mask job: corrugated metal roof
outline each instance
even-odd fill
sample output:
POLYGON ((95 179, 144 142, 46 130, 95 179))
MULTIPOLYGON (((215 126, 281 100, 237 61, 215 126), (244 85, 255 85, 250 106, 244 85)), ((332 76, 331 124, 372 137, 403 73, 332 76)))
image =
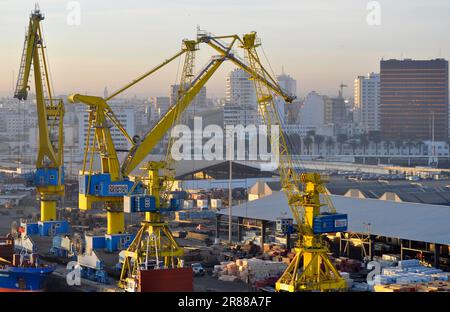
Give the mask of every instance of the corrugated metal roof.
MULTIPOLYGON (((388 201, 373 199, 362 199, 347 197, 336 195, 331 195, 331 199, 338 212, 348 214, 349 222, 349 231, 363 233, 367 232, 367 226, 363 223, 371 223, 371 234, 405 239, 450 245, 450 206, 434 205, 417 203, 388 201)), ((233 207, 233 215, 244 217, 273 221, 280 217, 286 217, 286 215, 291 215, 284 192, 274 192, 273 194, 260 199, 249 202, 233 207)), ((218 213, 224 214, 228 213, 226 209, 218 213)))

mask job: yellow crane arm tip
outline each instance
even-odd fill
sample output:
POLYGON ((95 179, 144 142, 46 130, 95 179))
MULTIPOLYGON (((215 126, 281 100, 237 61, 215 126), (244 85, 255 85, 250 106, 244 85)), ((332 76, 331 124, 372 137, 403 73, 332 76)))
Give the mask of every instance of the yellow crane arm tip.
POLYGON ((67 97, 68 101, 68 102, 72 104, 80 102, 75 98, 80 94, 72 94, 67 97))

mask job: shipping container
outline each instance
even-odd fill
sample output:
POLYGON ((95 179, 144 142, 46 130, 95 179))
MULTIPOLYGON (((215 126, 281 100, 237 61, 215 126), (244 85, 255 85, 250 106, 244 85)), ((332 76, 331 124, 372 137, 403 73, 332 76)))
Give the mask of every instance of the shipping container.
POLYGON ((322 214, 314 217, 313 226, 313 230, 315 234, 328 233, 338 232, 342 232, 347 230, 347 214, 332 214, 326 213, 328 214, 322 214))
POLYGON ((110 235, 105 235, 105 247, 106 251, 110 252, 114 252, 120 250, 127 249, 135 237, 135 234, 108 234, 110 235))
POLYGON ((41 236, 54 236, 60 234, 65 234, 69 233, 69 223, 66 221, 40 221, 38 222, 39 234, 41 236))
POLYGON ((106 239, 104 235, 100 236, 89 235, 85 235, 86 248, 86 252, 88 252, 88 253, 92 250, 96 250, 105 249, 106 245, 106 239))
POLYGON ((191 268, 177 268, 173 269, 142 270, 138 270, 138 291, 143 292, 193 292, 193 272, 191 268))
POLYGON ((23 233, 26 235, 38 235, 39 233, 39 227, 38 223, 22 223, 21 225, 24 229, 25 232, 23 233))
POLYGON ((334 220, 334 232, 342 232, 347 231, 348 227, 348 218, 347 214, 333 214, 334 220))
POLYGON ((156 206, 156 200, 154 196, 150 195, 140 194, 135 195, 125 196, 124 197, 124 212, 126 213, 145 212, 155 212, 157 211, 156 206))

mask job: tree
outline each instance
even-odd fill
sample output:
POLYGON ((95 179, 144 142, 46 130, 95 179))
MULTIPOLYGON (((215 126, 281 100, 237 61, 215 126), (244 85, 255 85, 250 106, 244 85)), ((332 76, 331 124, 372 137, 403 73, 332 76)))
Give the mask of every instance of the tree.
POLYGON ((408 146, 408 155, 411 155, 411 148, 416 145, 415 141, 411 140, 409 140, 406 143, 407 148, 408 146))
POLYGON ((359 136, 360 143, 363 148, 363 152, 364 156, 366 154, 366 150, 370 142, 369 139, 368 135, 365 133, 364 133, 359 136))
POLYGON ((289 144, 291 147, 292 152, 298 155, 302 154, 301 153, 301 137, 296 133, 289 135, 289 144))
POLYGON ((315 134, 314 137, 314 141, 317 145, 317 154, 321 155, 320 154, 320 146, 324 141, 324 137, 323 135, 315 134))
POLYGON ((423 148, 425 145, 426 144, 422 141, 418 141, 417 144, 417 146, 419 150, 420 155, 423 155, 424 153, 423 148))
POLYGON ((343 145, 347 140, 348 139, 346 134, 338 134, 337 137, 337 141, 340 145, 340 155, 344 154, 343 153, 342 148, 343 150, 343 145))
POLYGON ((333 138, 334 137, 328 136, 325 142, 326 148, 327 146, 328 153, 330 156, 331 152, 331 148, 334 147, 335 143, 335 142, 333 138))
POLYGON ((395 144, 395 146, 397 149, 399 155, 402 154, 401 149, 403 146, 403 141, 401 140, 396 140, 394 144, 395 144))
POLYGON ((348 142, 350 146, 352 149, 353 156, 354 155, 356 155, 356 152, 355 152, 358 145, 358 140, 353 138, 354 139, 352 139, 348 142))
POLYGON ((369 139, 375 143, 376 155, 378 155, 378 148, 379 144, 381 141, 381 135, 380 131, 372 131, 370 132, 369 133, 369 139))
POLYGON ((387 150, 387 154, 390 155, 391 141, 387 140, 384 142, 384 145, 387 150))
POLYGON ((307 150, 307 154, 310 155, 310 148, 313 142, 313 141, 312 137, 308 135, 309 136, 307 136, 303 139, 303 143, 307 150))

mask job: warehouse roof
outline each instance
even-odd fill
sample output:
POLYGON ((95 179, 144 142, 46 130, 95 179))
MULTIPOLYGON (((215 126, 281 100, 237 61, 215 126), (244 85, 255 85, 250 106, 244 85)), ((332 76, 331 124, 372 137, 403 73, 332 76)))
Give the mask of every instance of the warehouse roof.
MULTIPOLYGON (((450 245, 450 228, 448 225, 450 218, 450 207, 441 205, 435 205, 416 203, 387 201, 374 199, 363 199, 334 195, 330 195, 338 213, 348 213, 349 232, 366 233, 368 227, 364 224, 371 223, 371 233, 376 235, 434 243, 450 245)), ((268 196, 233 207, 233 215, 238 216, 273 221, 280 217, 286 217, 291 215, 284 192, 273 192, 273 194, 268 196)), ((218 213, 224 214, 228 213, 226 209, 218 213)))

